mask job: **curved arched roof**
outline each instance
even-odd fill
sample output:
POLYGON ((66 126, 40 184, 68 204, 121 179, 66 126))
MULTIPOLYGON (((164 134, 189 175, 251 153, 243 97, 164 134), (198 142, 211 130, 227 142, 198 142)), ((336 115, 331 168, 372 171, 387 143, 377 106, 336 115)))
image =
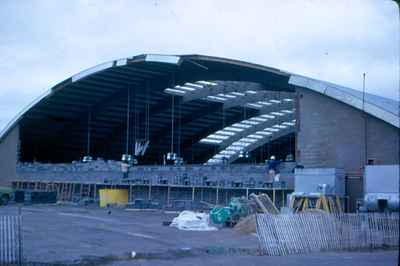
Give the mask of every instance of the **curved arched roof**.
MULTIPOLYGON (((293 92, 297 86, 312 90, 362 110, 362 92, 265 66, 230 59, 199 55, 167 55, 145 54, 108 62, 83 71, 57 84, 26 108, 6 126, 0 134, 0 142, 12 128, 19 124, 21 128, 22 144, 30 147, 32 153, 36 150, 44 150, 40 145, 43 141, 55 150, 48 152, 60 153, 67 148, 80 152, 85 149, 88 110, 92 113, 93 141, 99 154, 115 150, 115 154, 120 153, 124 146, 124 133, 126 126, 126 104, 129 90, 133 93, 129 96, 132 100, 130 123, 132 127, 131 138, 142 138, 153 137, 152 144, 154 157, 158 152, 168 150, 171 138, 170 134, 172 98, 176 98, 174 110, 177 114, 175 120, 176 129, 183 133, 175 140, 176 149, 193 146, 203 139, 228 126, 264 114, 268 114, 269 102, 262 99, 274 99, 278 92, 281 99, 293 92), (248 109, 243 118, 243 108, 248 109)), ((394 126, 399 128, 398 103, 378 96, 367 94, 364 109, 368 113, 394 126)), ((214 148, 202 150, 198 148, 205 158, 210 158, 222 150, 214 148)), ((278 124, 293 121, 290 115, 287 120, 281 120, 278 124)), ((257 148, 264 140, 250 145, 257 148)), ((222 149, 228 148, 227 143, 222 149)))

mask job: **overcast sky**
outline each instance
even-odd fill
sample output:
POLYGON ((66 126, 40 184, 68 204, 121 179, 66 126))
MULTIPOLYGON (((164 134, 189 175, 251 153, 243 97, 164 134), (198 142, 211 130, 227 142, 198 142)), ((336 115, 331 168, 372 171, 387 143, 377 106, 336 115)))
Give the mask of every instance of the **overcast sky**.
POLYGON ((26 105, 50 87, 78 72, 103 62, 144 53, 189 54, 194 53, 238 59, 269 66, 358 89, 362 88, 362 73, 367 72, 367 92, 399 100, 399 14, 396 4, 388 0, 331 0, 297 0, 253 0, 249 1, 221 0, 144 0, 118 1, 30 0, 0 0, 0 129, 26 105))

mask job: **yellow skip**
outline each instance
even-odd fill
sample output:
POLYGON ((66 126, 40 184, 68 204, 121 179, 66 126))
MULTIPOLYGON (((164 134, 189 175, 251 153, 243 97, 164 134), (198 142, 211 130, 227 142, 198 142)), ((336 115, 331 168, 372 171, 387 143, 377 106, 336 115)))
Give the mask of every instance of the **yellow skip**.
POLYGON ((100 200, 100 207, 106 207, 109 205, 126 205, 128 202, 128 189, 101 189, 99 190, 100 200))

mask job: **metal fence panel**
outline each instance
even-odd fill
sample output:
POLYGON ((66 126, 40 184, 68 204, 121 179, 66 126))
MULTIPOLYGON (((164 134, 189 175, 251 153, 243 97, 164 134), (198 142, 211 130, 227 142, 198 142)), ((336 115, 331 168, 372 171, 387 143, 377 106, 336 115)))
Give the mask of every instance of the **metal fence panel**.
POLYGON ((371 248, 396 247, 399 245, 399 213, 351 213, 329 214, 322 213, 306 212, 307 213, 273 215, 269 214, 257 214, 256 222, 257 228, 257 233, 261 250, 264 254, 271 255, 284 255, 298 253, 303 253, 334 250, 351 250, 371 248))
POLYGON ((20 215, 7 215, 5 216, 0 216, 0 265, 22 265, 22 239, 21 226, 22 220, 20 215))

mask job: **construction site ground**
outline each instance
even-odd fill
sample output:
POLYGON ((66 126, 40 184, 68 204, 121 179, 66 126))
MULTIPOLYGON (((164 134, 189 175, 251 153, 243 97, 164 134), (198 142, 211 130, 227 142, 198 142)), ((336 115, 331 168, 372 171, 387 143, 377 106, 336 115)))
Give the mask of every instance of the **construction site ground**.
MULTIPOLYGON (((113 209, 102 209, 95 206, 43 205, 21 206, 21 212, 23 216, 24 256, 28 264, 43 265, 111 265, 222 265, 318 265, 365 265, 398 265, 398 250, 379 250, 367 252, 332 252, 292 255, 279 257, 263 256, 258 255, 258 241, 256 236, 240 234, 229 228, 222 228, 217 231, 200 232, 192 231, 181 231, 175 228, 163 225, 163 222, 171 221, 178 213, 167 213, 162 211, 113 209), (136 254, 132 259, 132 252, 136 254)), ((13 205, 0 208, 0 215, 14 214, 18 213, 18 206, 13 205)))

